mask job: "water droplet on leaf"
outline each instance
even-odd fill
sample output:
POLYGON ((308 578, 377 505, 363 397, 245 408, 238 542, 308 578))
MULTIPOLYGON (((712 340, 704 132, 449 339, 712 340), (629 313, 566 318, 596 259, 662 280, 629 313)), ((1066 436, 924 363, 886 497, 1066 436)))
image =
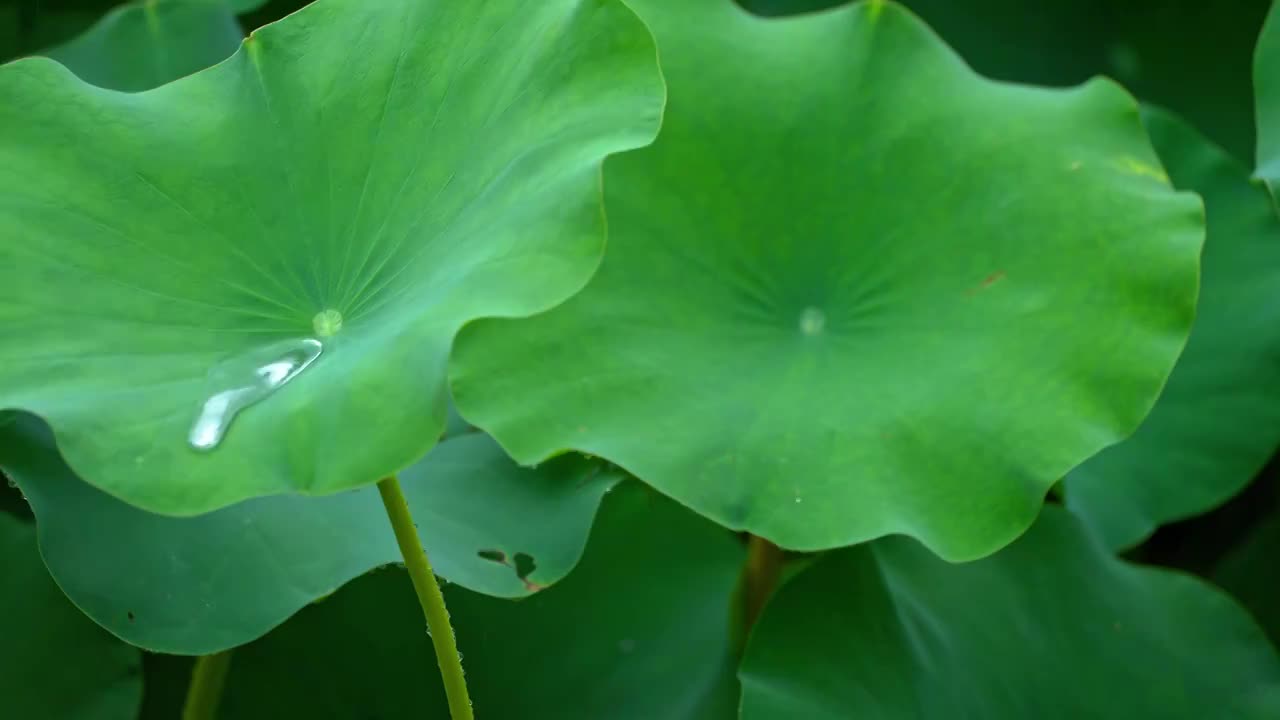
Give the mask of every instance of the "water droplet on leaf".
POLYGON ((243 410, 267 397, 296 377, 319 357, 322 351, 322 344, 311 337, 281 341, 232 356, 218 363, 209 373, 207 383, 208 392, 188 437, 189 446, 200 451, 208 451, 217 447, 225 436, 231 423, 243 410))

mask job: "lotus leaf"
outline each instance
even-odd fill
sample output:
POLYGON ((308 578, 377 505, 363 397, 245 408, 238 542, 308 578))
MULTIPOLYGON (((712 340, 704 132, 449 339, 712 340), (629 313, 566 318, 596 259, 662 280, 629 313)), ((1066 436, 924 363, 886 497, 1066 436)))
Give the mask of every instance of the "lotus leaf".
POLYGON ((297 492, 320 495, 373 483, 423 457, 445 426, 444 365, 456 329, 476 316, 521 316, 552 306, 580 288, 598 264, 603 245, 600 173, 606 155, 648 143, 657 129, 664 93, 651 36, 620 0, 325 0, 256 31, 230 60, 146 93, 122 94, 90 87, 47 58, 28 58, 0 68, 0 308, 0 408, 30 411, 50 423, 67 464, 87 482, 134 505, 160 514, 195 515, 258 496, 297 492))
POLYGON ((1201 194, 1206 206, 1208 233, 1202 258, 1201 288, 1195 323, 1187 346, 1154 409, 1132 438, 1107 449, 1070 473, 1066 486, 1067 506, 1083 516, 1112 548, 1129 548, 1144 539, 1161 524, 1204 512, 1222 503, 1248 484, 1280 444, 1280 224, 1265 191, 1249 180, 1249 170, 1169 113, 1154 109, 1146 114, 1146 125, 1175 186, 1201 194))
POLYGON ((1253 76, 1256 95, 1257 134, 1257 173, 1268 185, 1274 193, 1280 177, 1280 9, 1274 4, 1264 24, 1255 49, 1253 76))
POLYGON ((35 531, 30 524, 0 512, 0 586, 6 590, 0 594, 0 705, 6 718, 39 718, 43 720, 132 720, 137 716, 142 694, 140 653, 114 638, 86 618, 68 601, 48 574, 37 553, 35 531))
POLYGON ((994 556, 970 564, 948 565, 908 538, 893 538, 829 555, 783 588, 767 608, 753 635, 739 675, 743 685, 742 720, 953 719, 998 719, 1160 718, 1164 720, 1202 720, 1207 717, 1258 720, 1280 717, 1280 658, 1255 623, 1226 595, 1191 576, 1119 562, 1071 514, 1051 506, 1024 537, 994 556))
POLYGON ((134 2, 114 9, 86 31, 72 40, 40 53, 68 67, 85 81, 100 87, 123 91, 139 91, 153 88, 220 62, 235 52, 243 38, 243 33, 232 10, 221 0, 171 0, 158 2, 134 2))
POLYGON ((464 329, 456 344, 450 379, 460 414, 492 434, 519 462, 538 462, 569 448, 604 457, 695 510, 731 528, 748 530, 789 549, 814 550, 857 543, 891 533, 910 533, 950 560, 984 556, 1012 540, 1031 523, 1048 488, 1079 462, 1131 433, 1148 412, 1184 345, 1194 312, 1204 220, 1198 198, 1172 189, 1141 127, 1136 103, 1108 80, 1060 91, 993 82, 976 75, 913 15, 892 3, 870 2, 799 18, 761 19, 724 0, 635 0, 637 10, 656 33, 671 94, 662 133, 654 146, 615 158, 605 168, 611 244, 603 266, 581 294, 537 318, 480 320, 464 329))
MULTIPOLYGON (((254 499, 193 518, 172 518, 141 511, 78 479, 61 460, 46 428, 26 416, 0 430, 0 464, 25 490, 39 523, 41 552, 61 586, 89 616, 133 645, 170 653, 205 654, 244 644, 262 635, 295 612, 369 570, 401 559, 376 489, 364 488, 319 498, 290 495, 254 499)), ((444 440, 427 457, 404 472, 401 479, 424 545, 441 577, 478 592, 501 597, 523 597, 561 580, 578 561, 600 499, 620 479, 616 472, 578 457, 565 457, 534 470, 517 468, 488 436, 472 433, 444 440), (517 557, 534 567, 517 567, 517 557)))
MULTIPOLYGON (((453 586, 445 588, 478 717, 528 720, 724 720, 734 716, 738 690, 732 672, 726 607, 743 558, 742 545, 732 535, 633 483, 622 485, 608 496, 580 567, 559 585, 516 603, 479 596, 453 586)), ((420 669, 432 662, 420 634, 402 632, 420 616, 402 571, 386 571, 356 581, 331 598, 306 609, 274 633, 234 653, 222 708, 225 717, 264 720, 294 715, 324 717, 449 718, 439 683, 425 680, 420 669)))

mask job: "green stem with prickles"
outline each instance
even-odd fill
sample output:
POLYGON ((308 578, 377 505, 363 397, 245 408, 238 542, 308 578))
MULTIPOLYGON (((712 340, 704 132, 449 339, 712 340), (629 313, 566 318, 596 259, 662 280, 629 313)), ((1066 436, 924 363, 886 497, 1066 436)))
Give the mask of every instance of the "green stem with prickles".
POLYGON ((422 545, 398 480, 395 476, 390 476, 377 484, 402 555, 424 613, 442 676, 452 720, 473 720, 474 717, 454 633, 443 595, 422 545))

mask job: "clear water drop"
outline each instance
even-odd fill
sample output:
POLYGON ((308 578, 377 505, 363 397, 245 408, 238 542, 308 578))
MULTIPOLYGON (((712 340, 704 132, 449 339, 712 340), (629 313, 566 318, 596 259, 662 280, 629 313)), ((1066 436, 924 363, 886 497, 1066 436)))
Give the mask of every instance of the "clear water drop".
POLYGON ((199 451, 212 451, 221 443, 231 424, 242 411, 267 397, 296 377, 319 357, 322 351, 322 343, 312 338, 300 338, 276 342, 222 360, 210 370, 207 382, 207 394, 188 436, 189 446, 199 451))

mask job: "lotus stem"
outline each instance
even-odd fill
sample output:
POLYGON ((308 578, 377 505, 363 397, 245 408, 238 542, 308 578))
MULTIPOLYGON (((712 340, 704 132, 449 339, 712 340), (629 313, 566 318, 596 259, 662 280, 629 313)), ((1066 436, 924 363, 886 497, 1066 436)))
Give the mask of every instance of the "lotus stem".
POLYGON ((474 720, 473 711, 452 626, 443 595, 422 544, 398 479, 394 475, 380 481, 377 485, 402 555, 423 611, 440 669, 452 720, 474 720))
POLYGON ((784 556, 783 551, 773 543, 759 536, 750 535, 748 541, 748 551, 740 582, 740 607, 739 611, 740 625, 737 632, 739 649, 745 648, 746 640, 781 578, 784 556))
POLYGON ((182 716, 182 720, 215 720, 230 665, 232 650, 227 650, 197 658, 185 701, 182 716))

